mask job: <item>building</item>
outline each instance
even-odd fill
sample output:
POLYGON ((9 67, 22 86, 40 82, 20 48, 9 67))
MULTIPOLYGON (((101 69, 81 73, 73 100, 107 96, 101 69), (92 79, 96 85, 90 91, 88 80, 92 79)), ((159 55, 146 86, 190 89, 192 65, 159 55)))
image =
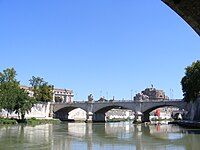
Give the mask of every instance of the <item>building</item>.
POLYGON ((122 109, 112 109, 107 112, 106 113, 106 119, 112 120, 113 119, 134 119, 135 118, 135 114, 132 110, 122 109))
POLYGON ((33 97, 34 92, 32 91, 30 87, 26 86, 20 86, 21 89, 23 89, 28 92, 30 97, 33 97))
POLYGON ((135 101, 148 100, 168 100, 169 98, 165 93, 163 90, 158 90, 152 87, 151 88, 147 88, 140 93, 136 94, 136 96, 134 98, 135 101))
MULTIPOLYGON (((53 90, 53 102, 69 103, 72 103, 73 101, 74 96, 73 91, 73 90, 60 89, 56 88, 54 89, 53 90)), ((31 87, 25 86, 20 86, 20 88, 26 90, 29 94, 29 96, 33 97, 34 93, 31 89, 31 87)))
POLYGON ((55 88, 53 91, 53 102, 69 103, 72 103, 73 101, 74 95, 72 90, 60 89, 55 88))

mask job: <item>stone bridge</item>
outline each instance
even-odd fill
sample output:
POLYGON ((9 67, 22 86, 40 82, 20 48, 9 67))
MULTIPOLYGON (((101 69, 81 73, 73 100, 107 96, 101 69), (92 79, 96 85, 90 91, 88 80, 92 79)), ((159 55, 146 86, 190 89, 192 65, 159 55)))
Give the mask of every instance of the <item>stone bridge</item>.
POLYGON ((172 9, 181 17, 193 28, 200 37, 200 0, 161 0, 165 3, 172 9))
MULTIPOLYGON (((149 116, 149 112, 157 108, 167 106, 172 106, 177 107, 181 109, 187 110, 190 106, 186 103, 181 100, 178 100, 174 101, 153 101, 149 102, 145 101, 141 102, 127 101, 104 102, 84 102, 64 103, 56 103, 52 104, 53 114, 54 112, 55 117, 62 119, 67 119, 68 117, 68 113, 72 110, 76 108, 80 108, 86 111, 87 113, 87 120, 96 121, 105 121, 105 112, 113 108, 123 108, 132 110, 136 112, 141 112, 143 115, 143 121, 148 121, 149 116)), ((200 34, 200 0, 161 0, 172 9, 190 25, 199 36, 200 34)))
POLYGON ((173 106, 178 108, 181 110, 188 110, 190 106, 185 102, 182 100, 164 100, 160 101, 156 100, 152 100, 150 101, 115 101, 101 102, 97 101, 89 102, 82 102, 64 103, 54 103, 52 104, 52 108, 54 115, 54 117, 63 120, 68 120, 68 116, 69 112, 77 108, 80 108, 86 111, 87 116, 87 120, 85 121, 101 122, 105 122, 105 113, 110 110, 115 108, 116 109, 126 109, 134 111, 136 115, 136 117, 140 114, 142 114, 142 121, 144 122, 149 121, 149 113, 154 110, 161 107, 169 106, 173 106))

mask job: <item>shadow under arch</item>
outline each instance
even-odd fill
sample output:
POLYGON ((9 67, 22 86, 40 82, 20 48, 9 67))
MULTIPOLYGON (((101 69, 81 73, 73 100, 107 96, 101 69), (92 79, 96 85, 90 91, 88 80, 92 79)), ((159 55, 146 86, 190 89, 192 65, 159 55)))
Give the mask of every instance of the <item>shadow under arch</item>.
POLYGON ((83 108, 81 107, 71 106, 67 106, 69 107, 65 107, 58 110, 54 112, 54 118, 57 118, 61 120, 62 121, 74 121, 74 119, 70 118, 69 117, 69 113, 76 109, 80 109, 86 112, 87 111, 83 108))
POLYGON ((182 18, 191 26, 196 33, 200 36, 200 1, 198 0, 161 0, 173 10, 182 18))
POLYGON ((124 109, 134 111, 136 111, 131 109, 130 108, 119 105, 115 104, 117 105, 114 105, 103 107, 97 110, 93 113, 93 122, 105 122, 106 121, 105 119, 106 115, 105 117, 106 112, 107 112, 113 109, 124 109))

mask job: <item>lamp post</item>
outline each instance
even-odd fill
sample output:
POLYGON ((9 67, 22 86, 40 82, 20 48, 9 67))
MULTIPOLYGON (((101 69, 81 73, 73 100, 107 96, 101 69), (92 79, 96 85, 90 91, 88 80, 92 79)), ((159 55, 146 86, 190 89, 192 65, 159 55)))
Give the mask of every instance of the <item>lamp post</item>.
POLYGON ((131 101, 132 99, 132 94, 133 90, 131 88, 131 101))

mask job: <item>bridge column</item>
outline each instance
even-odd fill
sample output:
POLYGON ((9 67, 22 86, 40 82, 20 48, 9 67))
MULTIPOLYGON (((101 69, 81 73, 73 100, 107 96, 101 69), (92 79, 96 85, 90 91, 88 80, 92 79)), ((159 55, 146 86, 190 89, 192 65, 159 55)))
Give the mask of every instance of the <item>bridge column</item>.
POLYGON ((142 122, 142 113, 138 111, 135 113, 134 123, 138 123, 142 122))
POLYGON ((49 117, 53 118, 54 116, 53 109, 53 105, 51 103, 49 109, 50 109, 49 112, 49 117))
POLYGON ((150 114, 148 113, 143 113, 142 118, 142 122, 150 122, 150 120, 149 117, 150 119, 150 114))
POLYGON ((87 112, 86 115, 86 119, 87 117, 86 122, 88 123, 89 122, 93 122, 93 113, 91 112, 87 112))
POLYGON ((93 122, 106 122, 105 115, 105 113, 95 113, 93 116, 93 122))

